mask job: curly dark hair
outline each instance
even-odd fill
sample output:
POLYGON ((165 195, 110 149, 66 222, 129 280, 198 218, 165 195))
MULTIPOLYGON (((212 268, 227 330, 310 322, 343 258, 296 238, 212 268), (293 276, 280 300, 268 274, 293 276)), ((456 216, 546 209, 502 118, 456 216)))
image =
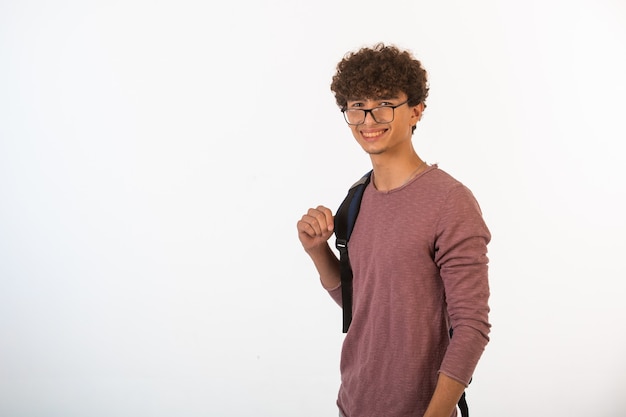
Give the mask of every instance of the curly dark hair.
POLYGON ((409 107, 425 103, 429 90, 426 71, 418 60, 408 51, 401 50, 395 46, 379 43, 371 47, 364 47, 355 52, 348 53, 337 65, 337 70, 332 79, 331 90, 334 94, 338 105, 341 109, 345 109, 349 100, 353 100, 370 98, 375 99, 386 98, 401 92, 407 93, 409 107))

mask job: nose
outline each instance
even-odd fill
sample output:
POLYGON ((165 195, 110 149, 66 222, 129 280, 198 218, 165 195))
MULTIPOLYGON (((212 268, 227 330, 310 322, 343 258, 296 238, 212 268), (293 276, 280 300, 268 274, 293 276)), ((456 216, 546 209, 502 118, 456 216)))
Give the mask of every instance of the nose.
POLYGON ((370 110, 365 110, 365 118, 363 122, 363 124, 376 124, 377 122, 374 118, 372 111, 374 109, 368 109, 370 110), (368 120, 369 117, 369 122, 368 120))

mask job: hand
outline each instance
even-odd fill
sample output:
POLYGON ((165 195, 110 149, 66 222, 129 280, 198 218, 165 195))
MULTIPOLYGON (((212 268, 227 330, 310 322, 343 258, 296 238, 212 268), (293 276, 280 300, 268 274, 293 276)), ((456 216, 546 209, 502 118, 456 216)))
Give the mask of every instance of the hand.
POLYGON ((308 253, 324 246, 333 233, 334 229, 334 218, 330 209, 323 206, 319 206, 316 208, 312 208, 308 210, 307 214, 303 215, 297 224, 298 236, 306 252, 308 253))

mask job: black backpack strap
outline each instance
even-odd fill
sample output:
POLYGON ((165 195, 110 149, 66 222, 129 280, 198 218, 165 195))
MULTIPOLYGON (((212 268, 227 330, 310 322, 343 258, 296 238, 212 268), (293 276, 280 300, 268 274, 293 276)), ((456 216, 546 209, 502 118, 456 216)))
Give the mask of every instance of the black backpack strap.
MULTIPOLYGON (((464 417, 469 417, 469 413, 468 406, 466 398, 466 394, 464 390, 457 404, 461 412, 461 416, 464 417)), ((450 339, 453 335, 453 330, 451 327, 449 330, 450 339)), ((471 384, 471 380, 470 378, 470 382, 471 384)))
POLYGON ((467 393, 463 392, 458 402, 458 406, 461 412, 461 416, 464 417, 469 417, 469 413, 468 406, 466 398, 466 394, 467 393))
POLYGON ((352 278, 353 276, 348 253, 348 242, 354 226, 360 207, 361 198, 366 187, 370 180, 371 175, 371 171, 365 175, 350 188, 346 197, 339 207, 334 220, 336 241, 335 245, 339 252, 340 256, 340 270, 342 289, 343 333, 347 332, 352 319, 352 278))

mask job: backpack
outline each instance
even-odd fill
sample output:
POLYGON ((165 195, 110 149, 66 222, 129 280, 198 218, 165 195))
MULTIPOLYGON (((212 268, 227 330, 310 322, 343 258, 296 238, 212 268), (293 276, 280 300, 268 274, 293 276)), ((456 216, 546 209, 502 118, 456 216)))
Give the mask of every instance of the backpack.
MULTIPOLYGON (((349 258, 348 247, 348 243, 358 215, 361 201, 364 191, 371 179, 371 170, 355 183, 350 188, 347 195, 339 206, 334 219, 334 231, 336 239, 335 246, 339 252, 340 258, 340 271, 342 295, 343 327, 342 332, 347 334, 352 318, 352 286, 353 274, 349 258)), ((469 417, 468 407, 465 392, 463 392, 457 404, 461 412, 461 417, 469 417)), ((450 336, 452 337, 452 329, 450 329, 450 336)))

